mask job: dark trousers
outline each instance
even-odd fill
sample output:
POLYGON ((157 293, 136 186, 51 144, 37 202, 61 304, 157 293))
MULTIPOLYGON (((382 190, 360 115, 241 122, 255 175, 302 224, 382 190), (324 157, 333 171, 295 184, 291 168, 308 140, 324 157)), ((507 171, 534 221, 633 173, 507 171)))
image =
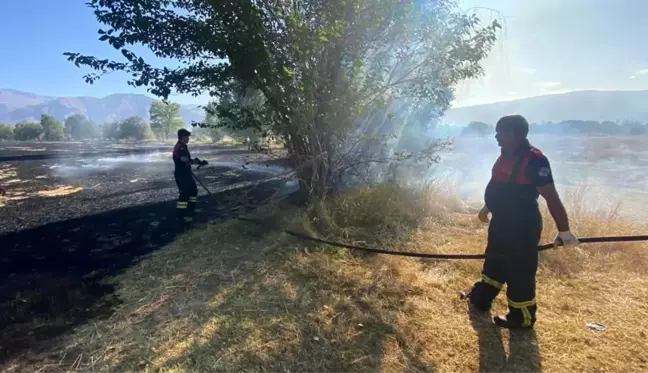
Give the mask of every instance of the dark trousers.
POLYGON ((538 245, 542 228, 541 218, 525 219, 497 219, 493 217, 489 229, 488 242, 486 250, 486 258, 483 265, 481 280, 475 283, 470 295, 470 301, 477 307, 484 310, 490 309, 491 304, 506 283, 506 291, 509 311, 507 318, 510 322, 526 326, 535 324, 537 306, 535 297, 536 287, 536 275, 538 264, 538 245))
POLYGON ((183 217, 188 216, 194 212, 197 200, 197 195, 198 193, 197 186, 190 172, 176 172, 174 173, 176 184, 179 190, 179 197, 176 205, 178 216, 183 217))

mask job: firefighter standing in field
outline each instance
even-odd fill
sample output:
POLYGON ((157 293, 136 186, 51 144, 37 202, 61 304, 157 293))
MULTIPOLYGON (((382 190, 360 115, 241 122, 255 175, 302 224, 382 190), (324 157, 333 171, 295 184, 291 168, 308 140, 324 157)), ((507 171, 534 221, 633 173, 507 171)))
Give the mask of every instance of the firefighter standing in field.
POLYGON ((555 222, 559 233, 556 237, 554 247, 561 243, 567 247, 578 245, 578 240, 570 231, 568 216, 555 188, 550 165, 548 160, 541 151, 532 146, 527 139, 529 125, 525 118, 519 115, 501 117, 496 126, 496 138, 502 152, 492 168, 492 177, 485 190, 485 204, 477 216, 484 224, 489 222, 488 214, 491 214, 485 260, 483 266, 481 281, 474 284, 467 297, 472 308, 484 312, 488 312, 494 299, 500 291, 505 283, 507 284, 508 312, 507 316, 495 316, 493 320, 496 325, 506 328, 532 328, 536 320, 536 274, 538 262, 538 246, 542 229, 542 218, 537 200, 538 195, 542 195, 555 222))
POLYGON ((208 161, 202 161, 198 158, 192 159, 187 145, 191 134, 187 129, 180 129, 177 134, 178 136, 178 141, 173 150, 173 159, 175 166, 174 177, 179 190, 179 197, 177 203, 177 208, 178 216, 186 222, 193 222, 193 214, 196 206, 198 190, 192 174, 191 165, 196 164, 202 166, 207 165, 208 161))

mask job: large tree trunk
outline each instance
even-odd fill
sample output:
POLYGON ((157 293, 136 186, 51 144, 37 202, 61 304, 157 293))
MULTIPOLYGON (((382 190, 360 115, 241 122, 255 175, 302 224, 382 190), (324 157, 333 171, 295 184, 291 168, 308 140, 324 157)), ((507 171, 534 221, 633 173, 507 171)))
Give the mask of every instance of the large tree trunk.
POLYGON ((292 156, 299 182, 300 191, 304 197, 310 200, 315 199, 323 199, 326 194, 328 173, 329 171, 329 161, 327 151, 328 143, 322 144, 322 140, 313 139, 314 136, 294 135, 290 135, 290 146, 293 151, 292 156))

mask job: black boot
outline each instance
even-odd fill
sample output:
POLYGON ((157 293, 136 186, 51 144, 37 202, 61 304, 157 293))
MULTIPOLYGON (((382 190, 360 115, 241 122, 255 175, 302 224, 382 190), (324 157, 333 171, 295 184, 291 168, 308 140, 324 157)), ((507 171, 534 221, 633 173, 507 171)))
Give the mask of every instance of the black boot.
POLYGON ((469 311, 474 312, 481 313, 485 313, 490 311, 490 305, 480 304, 475 302, 473 298, 471 298, 472 289, 461 291, 460 290, 459 296, 460 294, 460 299, 463 300, 467 301, 467 302, 469 306, 469 311))
POLYGON ((468 291, 463 291, 460 293, 461 299, 467 300, 471 309, 475 311, 485 313, 490 312, 492 302, 497 295, 499 290, 481 281, 474 284, 472 288, 468 291))
POLYGON ((522 321, 515 318, 510 318, 510 314, 505 316, 503 315, 498 315, 493 318, 493 322, 498 326, 502 328, 511 329, 532 329, 534 325, 535 321, 534 320, 528 325, 524 325, 522 321))
POLYGON ((491 309, 491 305, 482 303, 476 302, 472 299, 469 296, 468 301, 468 303, 471 311, 473 311, 481 313, 489 313, 491 309))

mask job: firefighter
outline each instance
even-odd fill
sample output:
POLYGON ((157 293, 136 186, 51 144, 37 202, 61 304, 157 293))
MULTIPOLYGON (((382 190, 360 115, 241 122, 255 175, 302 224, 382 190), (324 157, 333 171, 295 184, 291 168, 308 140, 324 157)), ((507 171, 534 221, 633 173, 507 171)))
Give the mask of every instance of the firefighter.
POLYGON ((566 248, 579 244, 578 239, 571 233, 566 211, 556 190, 549 161, 540 150, 532 146, 527 139, 529 124, 522 115, 510 115, 500 118, 496 126, 496 139, 501 149, 501 154, 492 168, 491 179, 485 190, 485 205, 478 214, 478 218, 485 223, 489 222, 486 258, 483 264, 481 280, 474 284, 467 297, 471 308, 483 312, 489 312, 493 301, 505 284, 508 303, 508 314, 493 317, 493 321, 497 326, 510 329, 525 328, 532 328, 536 320, 536 274, 538 262, 538 246, 542 229, 542 218, 537 200, 539 195, 543 196, 558 230, 554 243, 556 249, 561 242, 566 248))
POLYGON ((173 159, 175 166, 174 177, 179 190, 179 197, 177 202, 177 206, 178 217, 183 219, 186 222, 192 222, 196 204, 198 191, 192 174, 191 165, 198 165, 203 166, 208 164, 208 162, 197 158, 192 159, 187 145, 191 134, 187 129, 181 129, 177 131, 178 141, 173 150, 173 159))

